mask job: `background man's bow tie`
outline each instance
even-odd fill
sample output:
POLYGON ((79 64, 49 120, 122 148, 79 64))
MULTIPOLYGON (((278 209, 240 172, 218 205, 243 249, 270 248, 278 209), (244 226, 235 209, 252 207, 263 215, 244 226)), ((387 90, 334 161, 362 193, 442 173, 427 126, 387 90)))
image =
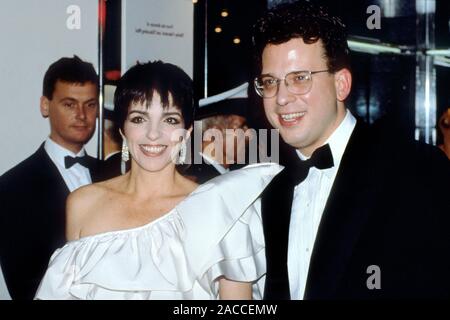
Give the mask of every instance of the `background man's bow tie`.
POLYGON ((90 167, 91 169, 94 164, 94 161, 89 156, 85 155, 86 156, 79 157, 75 157, 67 156, 64 158, 65 162, 65 166, 67 170, 75 164, 78 163, 85 167, 89 169, 90 167))

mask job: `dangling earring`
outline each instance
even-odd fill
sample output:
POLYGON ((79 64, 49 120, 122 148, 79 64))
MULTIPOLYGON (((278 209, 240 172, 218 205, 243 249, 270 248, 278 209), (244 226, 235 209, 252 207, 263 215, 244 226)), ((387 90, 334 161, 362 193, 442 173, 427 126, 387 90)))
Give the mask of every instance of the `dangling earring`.
POLYGON ((122 132, 121 128, 120 130, 119 128, 119 132, 121 136, 123 141, 122 144, 121 157, 123 162, 125 162, 129 161, 129 151, 128 146, 126 142, 126 138, 122 132))
POLYGON ((125 139, 123 139, 121 155, 123 163, 129 161, 129 150, 125 139))
POLYGON ((183 140, 180 142, 178 161, 178 164, 183 165, 185 163, 186 159, 187 148, 186 144, 185 139, 181 139, 183 140))

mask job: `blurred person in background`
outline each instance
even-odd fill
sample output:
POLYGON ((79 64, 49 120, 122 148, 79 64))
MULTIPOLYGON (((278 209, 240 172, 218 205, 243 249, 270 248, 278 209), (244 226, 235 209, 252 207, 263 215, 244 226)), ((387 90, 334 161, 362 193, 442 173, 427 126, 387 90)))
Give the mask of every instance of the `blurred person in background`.
POLYGON ((98 110, 98 77, 92 64, 75 56, 71 58, 62 58, 50 65, 44 76, 42 96, 40 100, 40 110, 43 118, 49 118, 50 134, 35 153, 5 173, 0 178, 0 201, 2 208, 0 215, 0 262, 9 291, 13 299, 32 299, 46 268, 51 253, 65 242, 65 202, 69 193, 85 185, 102 179, 101 162, 86 153, 84 146, 91 138, 95 132, 98 110))

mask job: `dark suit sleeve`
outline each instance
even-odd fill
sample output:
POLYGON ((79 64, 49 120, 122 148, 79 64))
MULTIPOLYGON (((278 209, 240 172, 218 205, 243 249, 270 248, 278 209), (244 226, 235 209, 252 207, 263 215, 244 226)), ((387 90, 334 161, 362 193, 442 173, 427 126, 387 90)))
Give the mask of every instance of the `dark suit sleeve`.
POLYGON ((0 177, 0 200, 1 204, 0 219, 0 259, 4 276, 12 299, 32 299, 47 267, 50 257, 54 250, 63 245, 65 241, 65 202, 69 191, 57 169, 41 147, 36 153, 0 177))

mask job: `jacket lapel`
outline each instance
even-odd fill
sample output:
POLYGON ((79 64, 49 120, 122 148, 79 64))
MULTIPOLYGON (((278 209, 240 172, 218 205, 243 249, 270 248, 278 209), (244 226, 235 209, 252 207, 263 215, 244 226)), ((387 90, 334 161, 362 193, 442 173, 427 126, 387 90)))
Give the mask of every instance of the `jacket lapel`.
POLYGON ((54 189, 56 186, 56 190, 60 190, 66 197, 70 193, 69 189, 66 184, 58 169, 49 156, 45 150, 43 142, 40 147, 35 154, 36 159, 36 163, 40 163, 47 167, 44 171, 43 177, 45 177, 44 181, 49 181, 49 185, 51 185, 54 189))
POLYGON ((266 247, 267 272, 266 276, 264 294, 264 299, 270 299, 281 300, 290 299, 287 264, 287 260, 290 218, 293 194, 290 180, 288 176, 288 170, 285 169, 274 178, 262 194, 261 203, 263 225, 266 247))
POLYGON ((89 168, 88 168, 90 173, 91 179, 93 183, 98 182, 110 177, 106 177, 104 172, 102 171, 104 162, 97 159, 88 155, 90 162, 89 168))
POLYGON ((333 186, 325 207, 312 254, 310 264, 304 299, 322 299, 333 298, 340 280, 344 273, 355 246, 369 215, 375 197, 373 183, 371 182, 374 172, 370 165, 371 158, 368 151, 368 130, 363 123, 358 122, 353 132, 345 151, 333 186))
POLYGON ((57 248, 61 246, 65 243, 65 227, 66 223, 65 208, 65 201, 70 192, 65 182, 58 169, 45 150, 44 145, 42 145, 35 154, 35 158, 34 162, 40 167, 40 171, 39 187, 40 197, 43 197, 41 207, 36 211, 40 213, 35 217, 39 220, 34 224, 48 235, 46 247, 44 248, 45 254, 51 254, 57 248), (43 214, 46 218, 42 218, 43 214))

